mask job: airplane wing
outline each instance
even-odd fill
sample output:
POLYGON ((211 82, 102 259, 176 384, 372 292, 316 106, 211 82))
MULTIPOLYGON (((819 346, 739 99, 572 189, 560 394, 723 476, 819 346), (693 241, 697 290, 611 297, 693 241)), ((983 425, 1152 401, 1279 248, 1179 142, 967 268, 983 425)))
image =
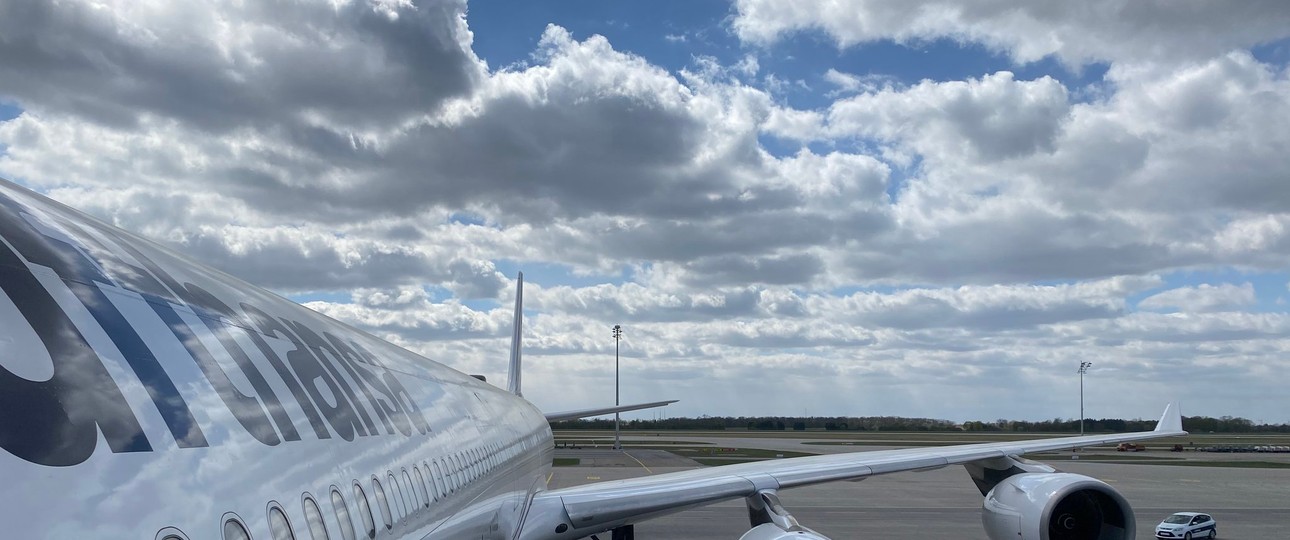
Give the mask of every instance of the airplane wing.
POLYGON ((664 406, 680 400, 666 400, 666 401, 597 408, 567 411, 545 414, 546 419, 551 422, 597 416, 619 412, 623 412, 664 406))
MULTIPOLYGON (((1016 458, 1025 454, 1182 435, 1181 417, 1176 404, 1169 404, 1154 431, 1119 434, 1105 434, 1048 439, 881 451, 869 451, 773 460, 700 469, 544 491, 535 495, 520 538, 574 538, 630 525, 643 520, 725 500, 749 498, 750 516, 754 508, 753 498, 759 494, 782 489, 841 480, 856 480, 875 475, 906 471, 929 470, 956 464, 966 464, 984 495, 1004 478, 1023 472, 1054 473, 1056 469, 1016 458), (993 473, 979 471, 983 467, 994 469, 993 473), (551 536, 550 531, 570 533, 551 536)), ((807 539, 823 536, 792 536, 807 539)))

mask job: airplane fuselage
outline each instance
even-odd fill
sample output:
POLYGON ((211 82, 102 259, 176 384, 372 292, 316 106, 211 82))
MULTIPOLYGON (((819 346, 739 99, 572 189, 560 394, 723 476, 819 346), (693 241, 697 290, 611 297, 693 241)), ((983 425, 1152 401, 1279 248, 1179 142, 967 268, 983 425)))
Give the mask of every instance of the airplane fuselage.
POLYGON ((511 538, 523 517, 529 496, 544 485, 553 453, 549 427, 541 412, 523 399, 190 260, 157 245, 0 180, 0 450, 5 538, 238 538, 240 526, 255 538, 320 538, 319 519, 329 538, 430 538, 511 538), (293 536, 281 536, 284 517, 293 536))

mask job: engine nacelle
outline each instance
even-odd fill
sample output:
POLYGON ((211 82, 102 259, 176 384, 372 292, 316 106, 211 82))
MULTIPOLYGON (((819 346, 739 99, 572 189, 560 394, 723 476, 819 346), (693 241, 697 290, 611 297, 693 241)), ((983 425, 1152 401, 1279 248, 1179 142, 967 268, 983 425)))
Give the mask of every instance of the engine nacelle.
POLYGON ((770 523, 767 523, 757 526, 751 529, 739 538, 742 540, 831 540, 813 531, 805 530, 789 531, 770 523))
POLYGON ((982 519, 985 530, 992 540, 1133 540, 1136 535, 1136 524, 1133 512, 1126 499, 1106 483, 1086 476, 1067 473, 1024 473, 1011 476, 999 482, 985 497, 982 519))

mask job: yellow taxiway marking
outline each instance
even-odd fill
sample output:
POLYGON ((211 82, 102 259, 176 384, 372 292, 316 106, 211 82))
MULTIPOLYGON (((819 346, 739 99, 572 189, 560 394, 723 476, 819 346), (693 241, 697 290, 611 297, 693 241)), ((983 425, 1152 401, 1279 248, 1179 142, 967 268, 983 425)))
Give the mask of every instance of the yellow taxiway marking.
POLYGON ((626 455, 635 461, 643 467, 647 472, 647 473, 652 475, 652 470, 645 466, 641 461, 625 451, 622 452, 626 455))
POLYGON ((546 480, 546 482, 549 486, 551 480, 553 477, 554 472, 551 472, 548 476, 546 480))

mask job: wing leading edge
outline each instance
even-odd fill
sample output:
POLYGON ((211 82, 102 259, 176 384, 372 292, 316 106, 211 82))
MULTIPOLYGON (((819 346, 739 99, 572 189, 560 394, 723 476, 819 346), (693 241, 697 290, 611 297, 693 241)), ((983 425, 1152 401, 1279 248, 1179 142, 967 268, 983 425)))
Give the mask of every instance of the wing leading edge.
POLYGON ((1170 403, 1153 431, 940 447, 861 452, 783 459, 700 469, 545 491, 535 496, 520 538, 527 540, 576 538, 655 517, 720 501, 751 496, 760 491, 804 486, 832 481, 861 479, 875 475, 915 470, 927 470, 958 464, 1042 452, 1184 435, 1178 406, 1170 403), (563 524, 573 525, 564 532, 552 535, 563 524))

